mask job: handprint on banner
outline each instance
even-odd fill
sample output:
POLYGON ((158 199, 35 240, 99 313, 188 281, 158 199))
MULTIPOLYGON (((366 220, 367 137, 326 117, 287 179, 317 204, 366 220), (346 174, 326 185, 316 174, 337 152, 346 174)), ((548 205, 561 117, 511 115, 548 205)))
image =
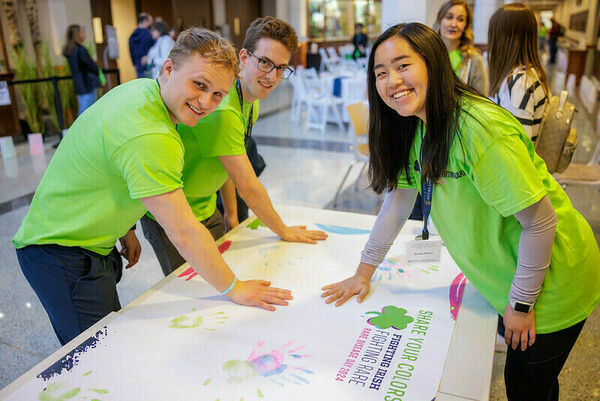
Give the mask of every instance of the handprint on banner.
POLYGON ((296 341, 292 340, 277 349, 267 352, 263 351, 264 341, 259 341, 256 348, 251 353, 246 360, 230 360, 224 363, 223 369, 229 376, 227 380, 228 383, 241 383, 246 381, 263 377, 267 378, 272 382, 278 385, 283 386, 288 383, 292 383, 298 385, 311 383, 306 377, 314 373, 305 367, 298 364, 294 364, 295 360, 300 360, 311 356, 312 355, 300 353, 306 346, 293 347, 296 341))
MULTIPOLYGON (((98 397, 104 394, 109 394, 109 391, 105 389, 89 389, 82 391, 81 387, 70 387, 67 379, 49 384, 43 391, 39 393, 38 398, 41 401, 63 401, 79 397, 76 399, 90 399, 100 401, 98 397)), ((81 376, 90 376, 93 371, 88 371, 81 376)))
POLYGON ((273 260, 276 267, 293 266, 301 262, 304 258, 304 256, 298 255, 290 251, 296 246, 293 244, 284 247, 277 245, 270 245, 259 248, 258 252, 263 259, 264 266, 269 266, 273 265, 273 260), (285 258, 281 256, 285 254, 285 258))
POLYGON ((439 266, 432 264, 408 264, 404 262, 404 255, 398 255, 393 257, 387 258, 378 266, 372 278, 372 281, 392 280, 395 275, 402 276, 412 277, 415 273, 420 274, 420 273, 429 274, 432 272, 436 272, 439 270, 439 266))
POLYGON ((214 331, 215 329, 212 325, 225 324, 228 317, 224 316, 224 312, 218 312, 202 316, 201 312, 196 312, 196 308, 192 308, 192 313, 179 316, 173 319, 171 322, 170 328, 181 329, 194 328, 201 325, 205 330, 214 331))

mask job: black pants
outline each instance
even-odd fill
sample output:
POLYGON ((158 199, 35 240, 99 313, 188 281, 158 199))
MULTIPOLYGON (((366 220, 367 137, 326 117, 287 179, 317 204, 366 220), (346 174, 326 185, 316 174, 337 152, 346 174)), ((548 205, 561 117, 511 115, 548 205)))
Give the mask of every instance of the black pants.
POLYGON ((122 274, 122 261, 119 253, 115 247, 110 254, 105 256, 77 247, 67 247, 56 245, 33 245, 17 250, 17 257, 23 273, 44 307, 60 343, 64 345, 108 314, 121 308, 116 288, 122 274))
POLYGON ((549 64, 555 64, 558 47, 557 46, 557 38, 549 38, 548 43, 550 55, 549 64))
MULTIPOLYGON (((144 235, 153 248, 165 277, 186 262, 172 243, 163 229, 160 224, 146 215, 140 219, 144 235)), ((224 234, 224 225, 222 215, 216 209, 212 216, 200 222, 209 230, 215 241, 224 234)))
MULTIPOLYGON (((236 190, 237 211, 238 213, 238 219, 239 223, 241 223, 248 218, 249 213, 249 209, 247 205, 243 199, 239 195, 236 190)), ((217 209, 224 215, 224 208, 221 197, 220 192, 217 192, 217 209)))
MULTIPOLYGON (((553 333, 536 335, 535 343, 524 351, 520 351, 520 346, 514 351, 509 344, 506 360, 504 374, 508 401, 559 401, 559 386, 558 377, 585 323, 584 320, 570 327, 553 333)), ((504 326, 499 329, 504 333, 504 326)))

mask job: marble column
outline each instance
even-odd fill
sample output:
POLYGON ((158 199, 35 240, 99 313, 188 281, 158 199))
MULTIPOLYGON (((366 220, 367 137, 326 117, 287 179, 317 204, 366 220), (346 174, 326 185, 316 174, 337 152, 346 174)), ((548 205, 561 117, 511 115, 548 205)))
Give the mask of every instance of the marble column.
POLYGON ((505 3, 503 0, 475 0, 473 13, 474 15, 473 22, 474 42, 477 44, 487 44, 489 20, 490 18, 497 9, 505 3))

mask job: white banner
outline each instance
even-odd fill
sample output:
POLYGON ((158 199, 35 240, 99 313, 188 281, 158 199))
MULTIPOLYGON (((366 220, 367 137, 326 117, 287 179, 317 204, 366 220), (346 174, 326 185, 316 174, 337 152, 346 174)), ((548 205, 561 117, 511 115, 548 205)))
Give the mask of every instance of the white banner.
POLYGON ((275 286, 292 290, 294 298, 287 307, 279 307, 273 312, 236 305, 207 284, 190 268, 181 268, 172 275, 169 282, 139 304, 128 310, 66 356, 11 395, 8 399, 49 399, 70 394, 80 398, 110 400, 303 400, 432 400, 436 396, 452 333, 465 279, 444 248, 440 263, 407 264, 403 262, 405 245, 416 233, 401 235, 373 277, 371 294, 360 305, 355 298, 340 307, 326 304, 320 296, 322 286, 344 279, 354 273, 369 231, 359 228, 312 223, 309 228, 326 230, 330 237, 317 245, 286 243, 256 221, 239 231, 220 247, 224 257, 240 280, 267 279, 275 286))

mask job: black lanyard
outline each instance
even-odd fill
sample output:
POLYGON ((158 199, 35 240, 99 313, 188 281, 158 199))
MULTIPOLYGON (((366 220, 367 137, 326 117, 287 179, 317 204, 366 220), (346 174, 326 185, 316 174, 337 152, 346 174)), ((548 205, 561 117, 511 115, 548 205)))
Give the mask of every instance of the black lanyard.
MULTIPOLYGON (((252 130, 253 126, 253 104, 252 104, 249 115, 249 121, 244 135, 250 137, 251 135, 252 130)), ((243 94, 240 81, 238 78, 236 81, 236 87, 240 104, 241 112, 243 116, 243 94)))
MULTIPOLYGON (((160 92, 161 88, 160 83, 157 77, 155 80, 157 82, 159 89, 159 94, 160 96, 160 92)), ((166 105, 165 103, 165 108, 166 108, 168 113, 170 113, 166 105)), ((175 128, 177 128, 177 124, 178 124, 179 123, 174 124, 175 128)), ((164 101, 163 99, 163 103, 164 105, 164 101)))
POLYGON ((421 177, 422 208, 424 225, 422 233, 422 240, 429 240, 429 233, 427 227, 428 220, 431 210, 432 201, 433 185, 432 181, 430 179, 426 180, 423 177, 423 159, 422 155, 423 143, 423 127, 421 124, 421 132, 420 130, 421 138, 421 177))

